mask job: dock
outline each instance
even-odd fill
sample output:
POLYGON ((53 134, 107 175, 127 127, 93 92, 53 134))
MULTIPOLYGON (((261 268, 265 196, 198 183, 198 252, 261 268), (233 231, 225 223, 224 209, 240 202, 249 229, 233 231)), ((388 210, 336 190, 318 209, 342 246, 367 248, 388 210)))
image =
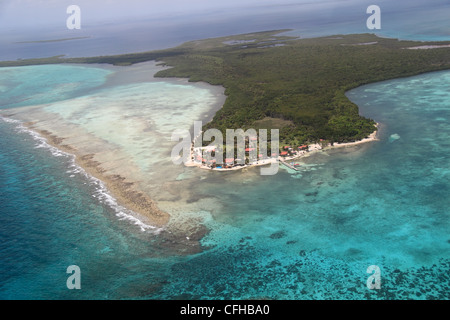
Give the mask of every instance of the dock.
POLYGON ((294 171, 298 171, 298 169, 290 164, 281 159, 280 158, 280 162, 284 165, 291 169, 296 170, 294 171))

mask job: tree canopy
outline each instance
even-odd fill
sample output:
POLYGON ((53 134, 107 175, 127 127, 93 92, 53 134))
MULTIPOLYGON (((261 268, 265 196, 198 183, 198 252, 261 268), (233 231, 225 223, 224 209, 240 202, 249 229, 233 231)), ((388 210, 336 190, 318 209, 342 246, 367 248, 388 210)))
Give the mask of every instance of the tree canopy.
POLYGON ((345 96, 346 91, 364 84, 450 68, 450 48, 441 48, 429 50, 408 50, 407 48, 426 44, 435 45, 449 44, 449 42, 432 42, 428 43, 381 38, 371 34, 342 35, 308 39, 301 39, 279 35, 283 30, 278 30, 210 39, 192 41, 171 49, 140 53, 90 58, 68 58, 58 57, 7 62, 0 62, 0 66, 58 63, 109 63, 117 65, 127 65, 151 60, 155 60, 172 67, 156 73, 155 77, 181 77, 193 82, 201 81, 224 86, 227 98, 223 106, 216 114, 211 122, 205 125, 203 129, 216 128, 223 132, 227 129, 261 128, 261 123, 279 123, 280 139, 287 143, 295 141, 299 143, 316 141, 322 139, 334 142, 345 142, 363 139, 375 130, 375 122, 360 115, 357 106, 345 96))

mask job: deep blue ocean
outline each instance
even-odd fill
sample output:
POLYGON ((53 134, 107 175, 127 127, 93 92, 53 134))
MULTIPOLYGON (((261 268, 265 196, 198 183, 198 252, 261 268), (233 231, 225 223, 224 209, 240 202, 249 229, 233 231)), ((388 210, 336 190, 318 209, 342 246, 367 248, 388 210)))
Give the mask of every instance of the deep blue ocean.
MULTIPOLYGON (((55 149, 14 121, 0 118, 0 299, 314 299, 450 299, 450 182, 450 70, 368 85, 350 91, 346 95, 360 107, 361 114, 380 122, 379 141, 350 149, 329 151, 305 159, 300 172, 282 170, 275 176, 263 177, 256 174, 245 180, 237 174, 213 172, 192 189, 201 197, 215 197, 222 208, 211 214, 215 224, 220 225, 204 238, 204 252, 188 256, 169 255, 153 241, 157 235, 142 231, 130 221, 118 218, 114 207, 102 200, 102 185, 75 165, 73 157, 55 149), (367 268, 372 265, 380 266, 382 284, 380 291, 366 288, 367 268), (81 290, 68 290, 66 268, 77 264, 81 269, 81 290)), ((56 95, 47 88, 57 88, 58 80, 34 78, 32 86, 17 87, 14 82, 21 72, 0 70, 0 108, 7 109, 33 104, 53 102, 87 94, 101 84, 106 71, 85 69, 74 81, 84 85, 62 88, 56 95), (33 90, 33 100, 28 102, 28 91, 33 90)), ((394 21, 386 19, 385 35, 417 40, 450 40, 448 19, 450 7, 436 0, 436 6, 428 6, 429 12, 441 12, 432 23, 423 10, 410 8, 407 15, 398 10, 394 21)), ((266 11, 238 29, 234 19, 224 21, 214 36, 265 29, 294 28, 297 33, 309 36, 368 31, 356 21, 345 25, 343 17, 323 28, 304 22, 296 29, 293 10, 285 9, 272 16, 266 11)), ((63 49, 72 52, 72 43, 36 44, 36 51, 15 48, 5 51, 1 58, 8 59, 19 52, 37 56, 52 55, 63 49)), ((205 28, 194 28, 179 39, 147 45, 127 39, 135 51, 154 49, 210 35, 205 28)), ((101 54, 102 46, 87 46, 85 50, 71 55, 101 54)), ((104 48, 104 54, 117 53, 119 47, 112 38, 104 48)), ((24 68, 26 74, 41 74, 24 68)), ((32 68, 55 68, 50 65, 32 68)))

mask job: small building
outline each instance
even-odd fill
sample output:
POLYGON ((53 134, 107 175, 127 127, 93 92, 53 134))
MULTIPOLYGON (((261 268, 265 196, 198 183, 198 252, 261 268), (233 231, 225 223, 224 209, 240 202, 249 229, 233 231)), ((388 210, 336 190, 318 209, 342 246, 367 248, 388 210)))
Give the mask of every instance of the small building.
POLYGON ((284 151, 279 154, 282 156, 287 156, 288 154, 288 152, 286 151, 284 151))

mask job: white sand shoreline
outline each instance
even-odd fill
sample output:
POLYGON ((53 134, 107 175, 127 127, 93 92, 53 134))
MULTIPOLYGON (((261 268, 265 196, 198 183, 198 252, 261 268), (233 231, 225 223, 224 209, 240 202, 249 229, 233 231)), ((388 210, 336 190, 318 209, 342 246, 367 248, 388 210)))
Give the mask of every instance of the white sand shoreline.
POLYGON ((308 145, 308 151, 300 151, 295 154, 291 156, 279 156, 276 158, 271 158, 259 160, 255 161, 255 162, 243 165, 235 165, 230 168, 214 168, 209 165, 205 163, 194 160, 194 156, 193 152, 194 148, 192 143, 191 147, 191 151, 189 161, 185 162, 185 166, 190 167, 196 167, 207 170, 224 172, 241 170, 247 168, 268 165, 272 163, 276 163, 289 161, 296 160, 302 158, 307 157, 318 152, 326 151, 337 148, 357 146, 363 144, 374 141, 378 141, 377 135, 380 124, 376 123, 375 127, 378 128, 366 138, 358 141, 345 143, 333 143, 333 145, 329 144, 325 147, 318 143, 308 145))
POLYGON ((448 45, 426 45, 411 47, 404 48, 404 49, 413 50, 426 50, 442 48, 449 48, 450 46, 450 44, 446 44, 448 45))

